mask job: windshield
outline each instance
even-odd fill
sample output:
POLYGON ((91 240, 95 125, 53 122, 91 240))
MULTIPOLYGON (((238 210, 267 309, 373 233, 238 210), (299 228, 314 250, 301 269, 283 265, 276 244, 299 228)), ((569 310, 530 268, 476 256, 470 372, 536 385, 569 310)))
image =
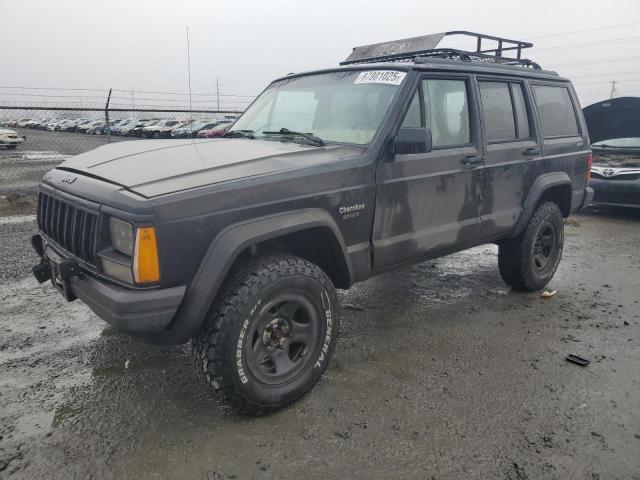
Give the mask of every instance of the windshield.
POLYGON ((255 138, 273 137, 263 132, 276 132, 282 129, 313 134, 326 142, 347 143, 363 145, 369 143, 376 133, 407 72, 388 70, 377 71, 344 71, 296 77, 279 81, 269 86, 236 122, 227 134, 236 131, 250 131, 255 138))
POLYGON ((625 138, 611 139, 599 141, 592 144, 592 146, 597 147, 630 148, 640 148, 640 138, 636 137, 629 137, 625 138))

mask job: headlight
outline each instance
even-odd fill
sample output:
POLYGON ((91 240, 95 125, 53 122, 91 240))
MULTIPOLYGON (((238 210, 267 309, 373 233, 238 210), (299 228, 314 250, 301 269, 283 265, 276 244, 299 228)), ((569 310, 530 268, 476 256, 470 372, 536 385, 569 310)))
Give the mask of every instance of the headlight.
POLYGON ((117 251, 131 257, 133 255, 134 245, 134 235, 133 226, 126 222, 110 217, 109 224, 111 243, 112 248, 117 251))
POLYGON ((160 272, 155 228, 151 226, 135 227, 127 222, 110 217, 109 224, 111 243, 111 248, 100 252, 103 270, 108 275, 127 283, 144 284, 157 283, 160 279, 160 272))

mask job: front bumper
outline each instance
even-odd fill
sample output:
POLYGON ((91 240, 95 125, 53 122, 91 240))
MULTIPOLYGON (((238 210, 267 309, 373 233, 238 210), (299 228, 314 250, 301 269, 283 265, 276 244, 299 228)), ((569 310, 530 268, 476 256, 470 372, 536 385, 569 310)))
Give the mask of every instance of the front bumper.
MULTIPOLYGON (((31 240, 36 252, 41 256, 42 262, 34 268, 34 274, 40 283, 50 279, 58 290, 63 290, 69 301, 79 298, 99 317, 116 328, 134 335, 145 336, 152 336, 161 332, 167 328, 173 319, 182 301, 186 290, 186 286, 158 289, 128 289, 100 279, 76 265, 69 275, 63 273, 64 278, 52 278, 51 270, 46 252, 52 246, 43 246, 42 236, 37 235, 31 240), (61 289, 61 281, 66 285, 61 289)), ((73 259, 64 257, 56 250, 54 256, 73 263, 73 259)))
POLYGON ((590 184, 594 191, 594 196, 591 204, 608 205, 626 207, 640 208, 640 179, 626 180, 620 180, 592 178, 590 184))
POLYGON ((86 275, 70 279, 70 285, 72 293, 84 302, 95 314, 114 327, 132 334, 145 336, 158 333, 166 329, 173 319, 184 296, 186 287, 182 286, 164 289, 144 290, 127 290, 121 287, 115 286, 86 275))

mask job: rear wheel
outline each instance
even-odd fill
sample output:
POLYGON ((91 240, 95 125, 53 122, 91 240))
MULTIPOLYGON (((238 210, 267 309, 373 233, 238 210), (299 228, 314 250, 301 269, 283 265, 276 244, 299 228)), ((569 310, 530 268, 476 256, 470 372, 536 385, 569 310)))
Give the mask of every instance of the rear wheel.
POLYGON ((208 384, 212 386, 225 402, 244 414, 259 415, 279 408, 299 398, 317 382, 327 366, 334 350, 339 327, 334 286, 324 272, 317 266, 300 258, 291 256, 274 256, 257 259, 241 265, 231 274, 202 329, 192 340, 193 353, 197 369, 208 384))
POLYGON ((557 204, 550 202, 545 202, 538 207, 531 218, 525 231, 515 238, 502 241, 499 245, 498 263, 500 272, 504 281, 515 289, 525 291, 533 291, 541 289, 549 283, 558 267, 563 251, 564 234, 562 214, 557 204))

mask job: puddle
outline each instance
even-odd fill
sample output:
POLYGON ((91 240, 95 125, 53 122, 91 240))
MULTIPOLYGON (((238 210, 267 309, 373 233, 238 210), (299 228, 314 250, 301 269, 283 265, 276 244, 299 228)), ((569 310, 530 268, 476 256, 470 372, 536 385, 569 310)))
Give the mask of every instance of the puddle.
POLYGON ((67 419, 72 418, 78 415, 84 411, 84 407, 75 407, 72 405, 62 405, 56 409, 53 418, 51 422, 51 427, 56 428, 60 427, 63 422, 67 419))
POLYGON ((61 162, 69 158, 71 155, 65 155, 60 153, 56 151, 22 151, 18 152, 13 152, 9 154, 3 154, 2 157, 4 159, 28 161, 42 161, 61 162))
POLYGON ((12 215, 14 216, 0 217, 0 225, 17 224, 21 223, 34 222, 36 219, 36 215, 12 215))
POLYGON ((93 370, 93 376, 104 376, 108 377, 113 376, 120 376, 129 373, 137 373, 146 370, 163 370, 169 368, 175 364, 175 359, 171 356, 160 356, 162 357, 152 358, 140 361, 126 359, 116 364, 100 367, 95 367, 93 370))

